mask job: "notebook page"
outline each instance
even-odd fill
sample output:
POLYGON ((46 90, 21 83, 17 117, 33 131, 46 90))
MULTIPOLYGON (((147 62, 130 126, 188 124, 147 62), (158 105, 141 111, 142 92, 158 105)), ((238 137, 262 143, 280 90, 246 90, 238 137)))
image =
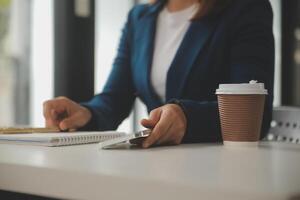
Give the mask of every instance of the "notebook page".
POLYGON ((22 134, 0 135, 0 142, 5 143, 33 144, 47 146, 52 146, 71 145, 75 144, 94 143, 118 137, 125 135, 125 133, 118 132, 112 131, 105 131, 103 132, 72 132, 50 133, 44 133, 22 134))

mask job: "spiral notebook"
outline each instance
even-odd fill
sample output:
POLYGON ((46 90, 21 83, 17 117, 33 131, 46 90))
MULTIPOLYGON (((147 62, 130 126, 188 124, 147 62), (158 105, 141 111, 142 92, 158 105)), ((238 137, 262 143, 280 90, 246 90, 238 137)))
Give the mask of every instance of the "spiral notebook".
POLYGON ((112 139, 126 135, 125 133, 112 131, 106 131, 102 132, 66 132, 60 133, 40 133, 20 134, 16 134, 0 135, 0 143, 19 144, 33 145, 46 146, 57 146, 74 145, 81 144, 96 143, 111 139, 112 139))

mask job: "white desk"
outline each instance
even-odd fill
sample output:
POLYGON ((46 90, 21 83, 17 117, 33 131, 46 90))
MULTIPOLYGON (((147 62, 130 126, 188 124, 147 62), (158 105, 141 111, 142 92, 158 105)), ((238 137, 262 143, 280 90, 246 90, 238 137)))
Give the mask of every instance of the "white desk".
POLYGON ((12 145, 0 144, 0 189, 51 197, 75 199, 175 199, 267 199, 300 199, 300 146, 296 145, 273 143, 264 143, 258 148, 231 148, 216 144, 201 144, 156 148, 145 150, 136 149, 106 150, 99 150, 97 145, 87 145, 63 147, 47 147, 12 145))

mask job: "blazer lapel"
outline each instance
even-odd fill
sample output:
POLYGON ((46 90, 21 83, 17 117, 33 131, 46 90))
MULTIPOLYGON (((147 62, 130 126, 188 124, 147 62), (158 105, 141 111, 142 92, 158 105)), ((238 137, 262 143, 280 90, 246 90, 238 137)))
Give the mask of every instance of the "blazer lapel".
POLYGON ((192 22, 177 52, 168 72, 167 81, 167 90, 166 97, 167 101, 172 98, 179 98, 182 93, 183 88, 187 78, 199 54, 204 47, 206 43, 209 39, 215 26, 213 22, 206 19, 201 20, 192 22))
POLYGON ((156 28, 156 23, 158 15, 160 10, 163 5, 164 1, 160 1, 155 5, 153 5, 149 11, 145 15, 141 17, 140 21, 138 23, 135 35, 135 42, 138 48, 135 51, 136 54, 135 59, 136 67, 135 69, 138 74, 136 77, 138 79, 138 83, 140 83, 139 87, 143 94, 147 96, 147 98, 145 98, 152 108, 160 106, 162 103, 152 87, 150 79, 152 61, 154 48, 154 44, 156 28))

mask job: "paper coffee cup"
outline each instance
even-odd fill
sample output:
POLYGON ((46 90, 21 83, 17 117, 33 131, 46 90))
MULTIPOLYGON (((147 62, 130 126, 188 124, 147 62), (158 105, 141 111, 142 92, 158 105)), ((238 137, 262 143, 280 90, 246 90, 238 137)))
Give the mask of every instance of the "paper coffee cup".
POLYGON ((255 145, 259 141, 263 116, 264 109, 265 97, 268 94, 265 88, 263 83, 257 83, 257 81, 250 81, 249 83, 237 84, 220 84, 218 89, 215 91, 218 96, 218 103, 220 116, 222 136, 223 137, 224 145, 242 145, 251 146, 255 145))

